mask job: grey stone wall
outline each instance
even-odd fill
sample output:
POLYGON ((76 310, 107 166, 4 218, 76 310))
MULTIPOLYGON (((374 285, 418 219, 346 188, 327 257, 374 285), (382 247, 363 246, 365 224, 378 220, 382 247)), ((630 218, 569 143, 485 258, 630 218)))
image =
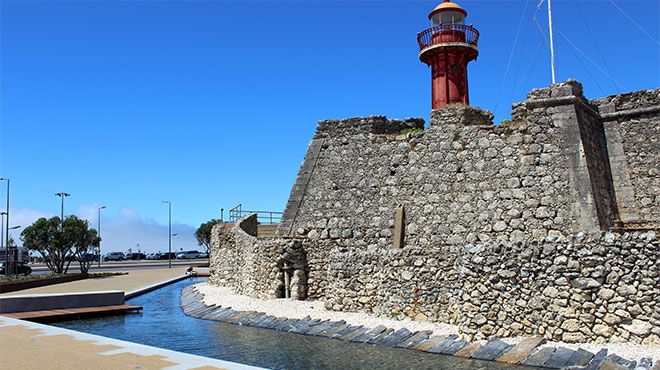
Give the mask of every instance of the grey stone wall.
POLYGON ((640 91, 593 100, 592 103, 597 106, 603 118, 612 169, 621 219, 628 227, 660 228, 660 167, 660 139, 660 89, 640 91))
POLYGON ((660 246, 653 231, 626 233, 620 221, 634 213, 640 218, 657 220, 657 200, 648 201, 657 184, 657 131, 643 134, 642 124, 657 127, 657 115, 640 100, 655 101, 652 93, 618 99, 618 105, 644 111, 638 116, 621 116, 604 113, 604 102, 583 99, 581 86, 573 81, 531 91, 527 100, 514 106, 512 122, 494 127, 491 114, 473 107, 453 104, 431 112, 430 127, 424 129, 421 119, 389 120, 381 116, 320 122, 295 183, 276 239, 257 239, 246 232, 254 220, 244 219, 235 229, 214 228, 211 283, 235 288, 240 293, 266 298, 280 297, 284 263, 296 270, 296 276, 304 277, 307 299, 323 299, 329 309, 366 312, 380 315, 446 322, 458 325, 462 334, 471 338, 533 334, 574 342, 588 340, 656 343, 660 341, 660 280, 657 269, 660 246), (404 248, 393 248, 395 211, 400 204, 405 208, 404 248), (616 141, 609 123, 617 119, 618 147, 610 151, 616 141), (623 202, 625 195, 641 204, 632 206, 623 202), (617 235, 603 231, 617 229, 617 235))

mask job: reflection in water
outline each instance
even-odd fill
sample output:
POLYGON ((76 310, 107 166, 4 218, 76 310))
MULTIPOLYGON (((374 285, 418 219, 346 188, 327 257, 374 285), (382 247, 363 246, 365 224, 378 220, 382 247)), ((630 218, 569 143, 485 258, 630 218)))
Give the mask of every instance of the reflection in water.
POLYGON ((300 368, 381 369, 526 369, 524 367, 488 362, 469 360, 396 348, 388 348, 366 344, 349 343, 330 339, 197 319, 185 315, 180 306, 181 290, 186 286, 206 280, 202 278, 190 278, 132 299, 128 303, 145 307, 143 313, 60 322, 53 325, 70 329, 104 336, 188 353, 263 367, 283 369, 300 368))

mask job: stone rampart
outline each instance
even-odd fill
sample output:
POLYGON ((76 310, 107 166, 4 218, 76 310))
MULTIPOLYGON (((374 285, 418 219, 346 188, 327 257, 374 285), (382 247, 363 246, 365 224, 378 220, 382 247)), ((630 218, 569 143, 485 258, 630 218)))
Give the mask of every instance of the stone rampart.
POLYGON ((389 120, 379 116, 320 122, 297 178, 275 239, 258 239, 245 232, 252 221, 245 219, 235 229, 214 228, 211 283, 233 287, 240 293, 266 298, 284 297, 323 299, 329 309, 456 323, 463 335, 474 338, 535 334, 571 342, 588 340, 660 343, 660 298, 658 266, 659 245, 654 231, 625 233, 631 211, 645 220, 658 220, 657 198, 647 202, 657 183, 657 131, 647 132, 646 142, 634 146, 639 158, 631 158, 628 138, 619 141, 620 147, 612 150, 611 117, 619 117, 618 133, 631 133, 631 140, 643 139, 642 124, 657 128, 658 113, 652 113, 642 101, 655 101, 654 92, 619 98, 619 106, 642 111, 607 117, 602 108, 616 99, 587 102, 578 83, 568 82, 532 91, 524 102, 515 105, 510 123, 494 126, 490 113, 464 105, 450 105, 431 112, 430 127, 424 128, 421 119, 389 120), (626 196, 641 205, 624 203, 626 196), (623 173, 629 175, 627 184, 622 183, 623 173), (631 176, 646 171, 639 180, 631 176))

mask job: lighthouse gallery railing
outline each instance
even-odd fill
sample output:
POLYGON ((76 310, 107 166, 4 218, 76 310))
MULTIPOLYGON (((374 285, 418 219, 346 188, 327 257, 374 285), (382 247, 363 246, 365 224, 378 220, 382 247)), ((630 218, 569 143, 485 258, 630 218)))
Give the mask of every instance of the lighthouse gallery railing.
POLYGON ((466 43, 477 46, 479 36, 479 32, 474 27, 461 24, 444 24, 429 28, 422 32, 418 33, 418 42, 421 50, 433 45, 445 43, 466 43))

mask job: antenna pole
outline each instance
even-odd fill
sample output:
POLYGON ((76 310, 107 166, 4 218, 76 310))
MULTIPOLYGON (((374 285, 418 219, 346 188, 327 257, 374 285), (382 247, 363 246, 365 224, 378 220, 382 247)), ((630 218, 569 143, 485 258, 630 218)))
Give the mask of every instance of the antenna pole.
POLYGON ((554 47, 553 38, 552 15, 551 4, 551 0, 547 0, 548 7, 549 29, 550 52, 551 54, 551 68, 552 80, 552 84, 556 84, 555 68, 555 64, 554 47))

